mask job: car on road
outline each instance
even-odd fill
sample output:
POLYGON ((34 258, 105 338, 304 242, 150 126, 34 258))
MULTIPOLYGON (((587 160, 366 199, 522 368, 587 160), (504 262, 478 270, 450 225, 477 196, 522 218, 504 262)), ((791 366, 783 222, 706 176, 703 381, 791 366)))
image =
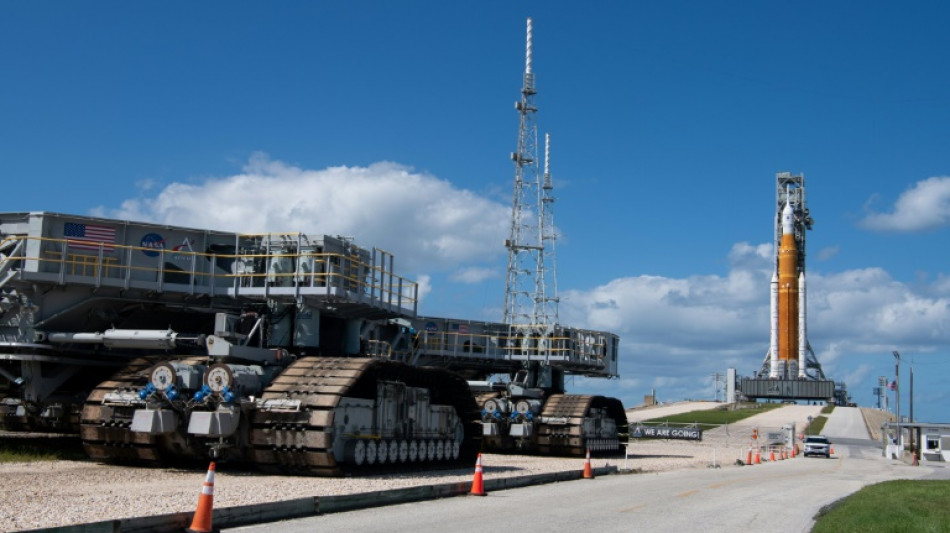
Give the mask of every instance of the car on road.
POLYGON ((813 435, 811 436, 806 436, 803 442, 803 453, 806 457, 810 455, 822 455, 830 459, 831 447, 831 443, 825 436, 817 435, 818 436, 813 435))

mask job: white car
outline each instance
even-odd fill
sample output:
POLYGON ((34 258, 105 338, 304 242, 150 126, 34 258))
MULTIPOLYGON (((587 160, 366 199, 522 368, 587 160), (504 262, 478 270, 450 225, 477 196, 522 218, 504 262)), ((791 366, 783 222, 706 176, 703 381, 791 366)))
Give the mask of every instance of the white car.
POLYGON ((822 455, 830 459, 831 442, 825 437, 820 435, 816 436, 812 436, 805 436, 804 443, 803 453, 805 456, 814 455, 822 455))

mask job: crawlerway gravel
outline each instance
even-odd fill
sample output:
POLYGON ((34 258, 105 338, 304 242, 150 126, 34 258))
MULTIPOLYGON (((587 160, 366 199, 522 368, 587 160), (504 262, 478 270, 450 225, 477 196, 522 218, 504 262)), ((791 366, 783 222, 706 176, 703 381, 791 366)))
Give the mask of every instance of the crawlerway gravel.
MULTIPOLYGON (((0 531, 5 532, 82 523, 129 517, 156 515, 194 510, 205 475, 205 471, 110 466, 80 461, 45 462, 0 464, 0 531)), ((629 443, 627 457, 591 460, 595 468, 607 464, 643 472, 656 472, 679 468, 734 467, 737 459, 745 459, 752 428, 778 428, 793 421, 800 429, 809 415, 818 416, 819 406, 787 406, 737 423, 705 432, 701 442, 684 441, 644 440, 629 443)), ((335 479, 266 475, 248 471, 233 471, 224 463, 216 468, 214 508, 245 505, 314 496, 347 494, 442 483, 472 481, 474 465, 470 468, 335 479)), ((485 454, 482 459, 485 479, 583 469, 583 459, 485 454)))

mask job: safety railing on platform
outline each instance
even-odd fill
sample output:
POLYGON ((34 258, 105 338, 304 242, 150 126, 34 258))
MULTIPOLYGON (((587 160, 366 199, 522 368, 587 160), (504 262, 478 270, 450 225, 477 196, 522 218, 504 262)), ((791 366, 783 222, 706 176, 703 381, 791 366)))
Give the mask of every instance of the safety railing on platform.
MULTIPOLYGON (((366 300, 416 312, 417 304, 417 283, 392 273, 385 264, 366 263, 358 255, 339 253, 288 253, 276 250, 272 253, 219 254, 124 245, 81 242, 68 239, 10 236, 1 242, 22 241, 28 246, 19 246, 17 254, 0 257, 0 270, 56 274, 58 283, 65 284, 69 275, 71 282, 84 282, 100 287, 106 279, 116 281, 127 288, 134 282, 155 283, 157 291, 170 290, 204 294, 221 294, 221 289, 266 289, 280 287, 310 288, 321 287, 340 289, 362 301, 366 300)), ((391 265, 391 255, 382 253, 381 257, 388 258, 391 265)))
POLYGON ((444 356, 507 360, 513 359, 545 360, 574 362, 594 367, 605 366, 606 345, 603 339, 592 337, 583 341, 571 336, 526 337, 518 336, 510 337, 506 334, 485 334, 448 331, 432 332, 420 331, 414 340, 412 351, 444 356))

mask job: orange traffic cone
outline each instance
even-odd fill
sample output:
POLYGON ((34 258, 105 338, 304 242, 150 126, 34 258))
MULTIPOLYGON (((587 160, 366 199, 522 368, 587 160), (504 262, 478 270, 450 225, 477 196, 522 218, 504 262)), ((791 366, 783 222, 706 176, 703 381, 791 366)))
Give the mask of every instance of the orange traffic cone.
POLYGON ((833 446, 830 446, 829 449, 829 453, 830 455, 834 455, 835 453, 833 446))
POLYGON ((590 451, 588 447, 587 451, 583 471, 583 479, 594 479, 594 475, 592 471, 590 460, 590 451))
POLYGON ((752 465, 753 464, 752 455, 752 448, 750 447, 747 454, 746 464, 748 465, 752 465))
POLYGON ((775 462, 776 460, 774 448, 771 448, 770 450, 770 454, 769 461, 771 462, 775 462))
POLYGON ((791 458, 796 458, 797 454, 797 449, 795 445, 794 444, 791 448, 791 458))
POLYGON ((755 451, 755 455, 754 460, 755 464, 761 464, 761 457, 760 450, 757 448, 755 451))
POLYGON ((189 533, 209 533, 213 531, 212 526, 212 516, 214 485, 215 462, 211 462, 199 498, 196 511, 191 525, 186 531, 189 533))
POLYGON ((479 452, 477 459, 474 476, 470 493, 470 495, 481 496, 486 496, 483 483, 482 455, 479 452))

